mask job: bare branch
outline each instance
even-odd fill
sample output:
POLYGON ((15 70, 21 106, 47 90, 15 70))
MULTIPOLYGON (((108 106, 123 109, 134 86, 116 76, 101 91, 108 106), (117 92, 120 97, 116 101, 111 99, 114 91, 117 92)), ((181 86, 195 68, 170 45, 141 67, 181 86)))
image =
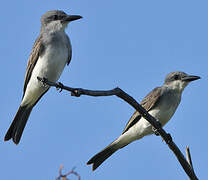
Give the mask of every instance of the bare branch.
POLYGON ((194 171, 191 157, 189 146, 187 146, 186 149, 186 158, 188 162, 192 168, 193 172, 194 171))
POLYGON ((59 176, 63 175, 62 174, 63 165, 60 165, 59 172, 59 176))
POLYGON ((119 88, 118 87, 111 90, 102 91, 98 91, 90 90, 79 88, 72 88, 64 85, 60 83, 57 83, 51 82, 44 78, 37 77, 43 84, 47 84, 47 85, 55 87, 58 89, 70 91, 72 96, 80 97, 81 95, 96 96, 111 96, 115 95, 125 101, 133 107, 155 128, 157 133, 162 137, 169 147, 173 152, 177 158, 184 170, 191 180, 198 180, 198 179, 189 163, 186 160, 184 156, 180 150, 177 146, 173 141, 170 135, 171 134, 166 133, 164 129, 162 128, 160 123, 152 116, 139 104, 137 102, 134 98, 129 95, 119 88))
POLYGON ((63 165, 61 165, 59 169, 59 177, 56 178, 56 180, 68 180, 67 177, 68 176, 72 174, 75 174, 73 175, 77 176, 78 180, 81 180, 81 176, 75 171, 74 172, 75 167, 67 173, 66 174, 62 174, 63 165))

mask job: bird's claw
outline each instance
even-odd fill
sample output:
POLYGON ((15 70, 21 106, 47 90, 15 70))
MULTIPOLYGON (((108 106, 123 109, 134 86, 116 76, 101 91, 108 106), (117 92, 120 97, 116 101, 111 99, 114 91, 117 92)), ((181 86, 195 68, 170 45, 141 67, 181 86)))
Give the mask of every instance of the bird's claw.
POLYGON ((58 82, 58 86, 55 88, 60 91, 58 92, 62 92, 64 85, 60 82, 58 82))
MULTIPOLYGON (((159 136, 160 135, 158 131, 158 129, 157 129, 153 127, 152 126, 152 130, 156 136, 159 136)), ((156 121, 157 125, 157 127, 158 125, 161 129, 162 125, 158 120, 156 121)))
POLYGON ((152 126, 152 130, 156 136, 159 136, 160 135, 157 129, 153 127, 152 126))

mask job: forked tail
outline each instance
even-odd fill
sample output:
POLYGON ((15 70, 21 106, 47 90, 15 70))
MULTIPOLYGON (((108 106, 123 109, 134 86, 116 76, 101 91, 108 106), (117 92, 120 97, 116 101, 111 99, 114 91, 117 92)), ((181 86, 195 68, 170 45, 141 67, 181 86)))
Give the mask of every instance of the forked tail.
POLYGON ((113 143, 112 143, 100 152, 91 158, 87 163, 87 165, 93 164, 91 165, 93 165, 92 168, 93 171, 98 167, 108 158, 115 152, 120 148, 117 148, 115 144, 113 143))
POLYGON ((4 140, 7 141, 11 139, 12 139, 15 144, 18 144, 20 140, 24 129, 27 121, 32 110, 33 106, 31 107, 30 107, 26 105, 27 106, 20 106, 11 125, 10 126, 5 136, 4 140))

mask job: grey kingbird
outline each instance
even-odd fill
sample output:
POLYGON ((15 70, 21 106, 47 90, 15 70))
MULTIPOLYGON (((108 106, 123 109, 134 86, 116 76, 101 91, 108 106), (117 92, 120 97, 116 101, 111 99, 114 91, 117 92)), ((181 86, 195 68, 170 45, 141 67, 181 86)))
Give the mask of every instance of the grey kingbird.
POLYGON ((24 129, 29 116, 33 108, 40 99, 48 90, 49 86, 43 85, 37 78, 38 76, 46 78, 51 81, 56 82, 59 78, 66 64, 68 65, 70 63, 72 55, 72 50, 70 40, 66 33, 65 34, 65 29, 69 22, 83 18, 78 15, 67 15, 65 12, 57 10, 53 10, 45 13, 41 18, 41 27, 40 34, 36 40, 34 44, 29 58, 24 81, 23 95, 21 103, 19 108, 12 123, 5 136, 5 141, 12 139, 15 144, 18 144, 22 135, 24 129))
MULTIPOLYGON (((157 87, 150 92, 141 102, 141 104, 145 109, 147 111, 160 122, 163 127, 167 122, 168 122, 175 112, 181 100, 181 96, 184 89, 190 82, 201 78, 198 76, 194 76, 186 74, 187 73, 176 71, 178 72, 172 72, 167 75, 164 83, 161 87, 157 87)), ((93 157, 87 162, 88 166, 90 164, 94 165, 92 167, 93 171, 98 167, 109 157, 115 152, 120 149, 126 146, 130 143, 143 137, 155 133, 150 123, 145 119, 136 111, 131 117, 121 135, 114 141, 104 149, 93 157)))

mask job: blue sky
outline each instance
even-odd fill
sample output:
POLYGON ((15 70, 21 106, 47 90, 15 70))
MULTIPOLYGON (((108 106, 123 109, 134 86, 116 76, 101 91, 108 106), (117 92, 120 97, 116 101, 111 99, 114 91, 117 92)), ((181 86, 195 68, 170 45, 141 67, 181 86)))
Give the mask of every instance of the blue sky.
POLYGON ((11 142, 4 142, 3 138, 17 110, 21 100, 24 77, 27 62, 33 43, 38 35, 40 27, 40 16, 48 10, 57 9, 63 10, 67 13, 83 15, 83 19, 70 24, 66 31, 70 37, 73 48, 73 56, 70 66, 65 68, 60 81, 66 85, 91 89, 111 89, 118 86, 134 97, 139 101, 153 88, 162 84, 167 73, 178 70, 191 74, 202 76, 201 80, 191 83, 184 91, 181 104, 170 122, 164 128, 170 133, 178 146, 184 153, 186 145, 190 146, 194 167, 199 179, 207 179, 208 146, 207 141, 207 118, 204 114, 207 110, 207 90, 208 44, 207 1, 179 0, 172 1, 158 0, 140 1, 136 0, 128 1, 101 1, 61 0, 29 1, 24 0, 20 1, 5 1, 1 3, 0 44, 1 74, 1 98, 0 113, 1 118, 0 127, 1 179, 21 179, 40 180, 53 179, 57 178, 59 165, 63 164, 66 171, 76 166, 76 171, 81 175, 82 179, 94 180, 115 179, 123 180, 130 179, 159 179, 180 180, 187 179, 186 175, 173 154, 159 136, 150 136, 135 142, 120 150, 107 160, 94 173, 86 163, 89 159, 120 135, 126 123, 135 109, 116 97, 71 97, 68 92, 59 93, 53 88, 45 95, 33 110, 19 145, 15 145, 11 142))

